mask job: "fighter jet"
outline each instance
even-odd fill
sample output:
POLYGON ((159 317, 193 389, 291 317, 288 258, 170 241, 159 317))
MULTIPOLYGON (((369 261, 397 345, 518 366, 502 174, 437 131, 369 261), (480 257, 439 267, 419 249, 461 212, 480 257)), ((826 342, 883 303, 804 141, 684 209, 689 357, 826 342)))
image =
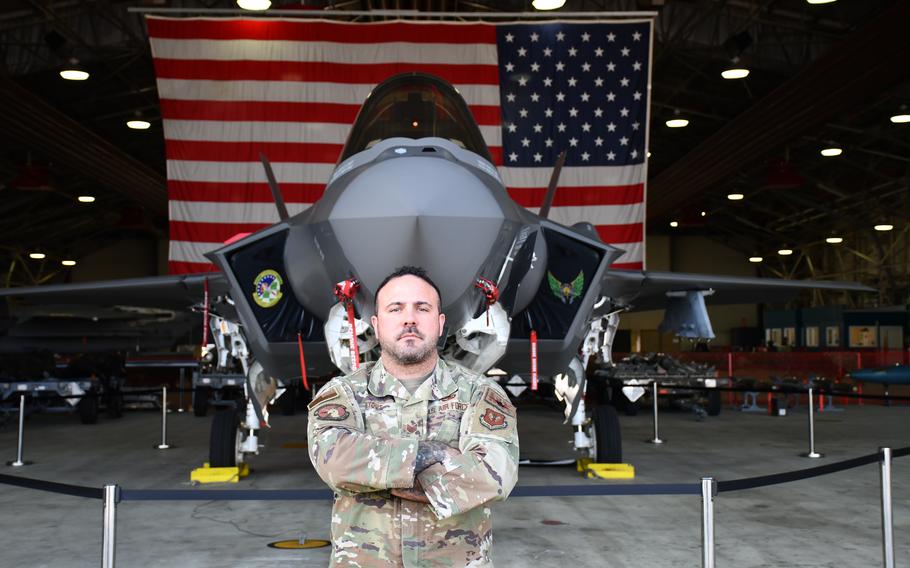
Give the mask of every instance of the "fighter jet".
MULTIPOLYGON (((713 338, 704 298, 716 303, 768 301, 805 288, 871 290, 853 283, 793 281, 611 269, 623 250, 602 241, 591 224, 562 225, 547 218, 547 205, 536 215, 511 199, 469 109, 455 87, 437 77, 410 72, 393 77, 376 86, 362 106, 321 199, 301 213, 288 217, 279 184, 265 164, 281 220, 272 226, 249 235, 240 235, 208 255, 221 271, 205 274, 1 290, 0 295, 25 297, 31 302, 95 303, 185 309, 194 304, 207 314, 220 366, 228 364, 229 355, 239 360, 247 379, 244 417, 237 429, 219 412, 211 446, 239 449, 213 466, 230 464, 258 451, 257 430, 263 425, 265 405, 288 384, 306 374, 312 377, 348 372, 379 356, 378 341, 370 324, 375 288, 388 273, 401 265, 421 265, 439 285, 447 326, 439 345, 442 357, 481 374, 495 367, 509 375, 552 383, 573 429, 575 450, 601 461, 621 461, 621 442, 615 409, 605 405, 591 411, 584 406, 587 360, 597 355, 608 364, 620 313, 633 309, 668 308, 661 329, 694 338, 713 338)), ((552 203, 555 182, 546 197, 552 203)))

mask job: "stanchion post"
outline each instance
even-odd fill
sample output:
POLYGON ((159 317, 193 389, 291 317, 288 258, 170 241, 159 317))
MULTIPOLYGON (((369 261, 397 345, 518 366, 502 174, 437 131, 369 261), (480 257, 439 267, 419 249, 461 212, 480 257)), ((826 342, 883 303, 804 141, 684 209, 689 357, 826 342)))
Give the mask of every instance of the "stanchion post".
POLYGON ((162 399, 161 438, 161 443, 156 446, 157 449, 162 450, 170 449, 172 447, 167 444, 167 387, 163 385, 162 394, 162 399))
POLYGON ((116 506, 119 495, 119 487, 116 485, 105 485, 103 489, 103 527, 102 550, 102 568, 114 568, 115 564, 116 510, 116 506))
POLYGON ((179 384, 178 405, 177 412, 181 413, 185 412, 184 405, 184 397, 185 383, 186 367, 180 367, 179 372, 179 384))
POLYGON ((883 564, 884 568, 894 568, 895 564, 893 531, 891 466, 892 456, 892 448, 880 447, 881 457, 880 465, 881 481, 882 521, 883 547, 883 564))
POLYGON ((823 454, 816 452, 815 447, 814 411, 814 390, 811 386, 808 390, 808 409, 809 431, 809 452, 801 454, 804 457, 816 459, 824 457, 823 454))
POLYGON ((25 393, 21 393, 19 403, 18 439, 17 444, 17 457, 15 461, 7 462, 7 465, 13 467, 20 467, 31 464, 33 462, 27 462, 23 460, 24 446, 24 429, 25 407, 25 401, 26 397, 25 393))
POLYGON ((657 381, 652 382, 652 394, 653 416, 653 439, 647 440, 648 443, 656 444, 662 444, 665 442, 659 436, 658 409, 658 390, 659 386, 657 381))
POLYGON ((702 535, 703 539, 702 548, 702 568, 715 568, 714 501, 717 487, 715 480, 709 476, 701 479, 702 495, 702 535))

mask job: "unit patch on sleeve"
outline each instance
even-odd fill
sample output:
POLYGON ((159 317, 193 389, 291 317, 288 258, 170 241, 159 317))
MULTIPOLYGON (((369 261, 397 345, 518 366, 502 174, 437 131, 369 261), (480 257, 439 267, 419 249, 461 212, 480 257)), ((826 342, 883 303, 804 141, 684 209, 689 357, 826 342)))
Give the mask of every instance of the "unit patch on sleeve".
POLYGON ((283 295, 281 289, 283 282, 281 276, 277 271, 269 269, 259 273, 253 282, 254 286, 254 290, 252 295, 253 299, 258 306, 265 308, 269 308, 276 305, 283 295))
POLYGON ((490 430, 497 430, 506 428, 508 424, 505 415, 491 408, 487 408, 479 420, 483 426, 490 430))
POLYGON ((329 403, 321 406, 315 410, 316 417, 321 420, 338 421, 343 421, 350 416, 350 412, 344 405, 335 403, 329 403))

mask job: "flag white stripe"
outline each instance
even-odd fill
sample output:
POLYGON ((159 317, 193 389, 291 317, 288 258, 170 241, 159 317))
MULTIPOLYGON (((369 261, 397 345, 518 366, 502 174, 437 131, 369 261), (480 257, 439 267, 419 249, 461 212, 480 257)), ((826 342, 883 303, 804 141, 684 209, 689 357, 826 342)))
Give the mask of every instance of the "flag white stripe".
POLYGON ((153 57, 162 59, 240 61, 267 61, 274 66, 284 62, 308 62, 350 64, 383 64, 387 63, 446 64, 497 65, 497 48, 495 44, 459 44, 437 43, 385 42, 363 44, 313 41, 234 39, 230 40, 153 38, 151 42, 153 57))
MULTIPOLYGON (((353 125, 349 123, 288 122, 234 121, 201 120, 164 120, 165 139, 172 140, 234 142, 266 142, 344 144, 353 125)), ((497 126, 480 126, 481 133, 489 146, 501 146, 501 128, 497 126)))
MULTIPOLYGON (((611 185, 612 186, 642 183, 645 169, 643 164, 625 166, 564 167, 560 172, 559 187, 585 187, 611 185)), ((553 168, 521 168, 502 166, 499 170, 505 185, 510 188, 539 187, 548 187, 553 168)))
MULTIPOLYGON (((170 221, 198 222, 202 219, 220 223, 274 223, 279 221, 275 204, 266 202, 252 203, 171 200, 169 204, 170 221)), ((627 205, 579 206, 552 206, 549 218, 560 223, 569 224, 584 220, 596 225, 614 224, 617 219, 639 219, 644 207, 643 203, 627 205)), ((310 204, 287 202, 288 211, 292 216, 308 208, 310 204)), ((539 208, 528 209, 536 214, 539 208)))
MULTIPOLYGON (((329 103, 362 105, 375 85, 319 82, 273 81, 227 81, 172 79, 158 78, 158 91, 160 99, 183 100, 243 101, 253 105, 259 102, 272 102, 329 103)), ((499 106, 499 87, 495 85, 480 85, 469 84, 456 86, 469 105, 480 105, 499 106)))
MULTIPOLYGON (((169 204, 169 217, 171 221, 180 221, 198 223, 203 223, 202 218, 210 222, 225 223, 267 223, 272 224, 281 221, 274 203, 262 202, 254 203, 189 201, 171 200, 169 204)), ((310 204, 306 203, 286 202, 288 213, 293 216, 309 208, 310 204)))
POLYGON ((210 252, 224 246, 223 243, 216 243, 184 241, 171 240, 169 246, 169 261, 176 262, 211 263, 211 261, 204 256, 205 253, 210 252))
MULTIPOLYGON (((177 181, 261 183, 266 181, 261 162, 224 162, 177 160, 167 160, 168 179, 177 181)), ((643 167, 639 165, 630 166, 578 168, 572 167, 562 169, 559 181, 560 188, 634 184, 642 182, 643 167)), ((335 164, 309 163, 272 163, 279 183, 327 183, 334 169, 335 164)), ((508 188, 547 187, 551 173, 551 168, 499 168, 508 188)))
MULTIPOLYGON (((167 175, 169 180, 199 182, 242 183, 263 183, 267 182, 262 164, 258 162, 222 162, 175 160, 167 160, 167 175)), ((277 162, 271 164, 279 183, 327 183, 335 166, 334 164, 277 162)))
POLYGON ((627 251, 614 262, 620 263, 643 262, 644 246, 642 242, 635 242, 631 243, 608 243, 621 249, 627 251))

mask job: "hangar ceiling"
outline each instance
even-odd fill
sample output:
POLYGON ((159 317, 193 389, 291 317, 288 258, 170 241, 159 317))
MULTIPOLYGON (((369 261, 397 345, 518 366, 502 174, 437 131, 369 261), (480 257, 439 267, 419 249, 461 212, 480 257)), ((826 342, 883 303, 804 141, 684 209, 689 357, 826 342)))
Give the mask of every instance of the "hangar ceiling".
MULTIPOLYGON (((724 242, 744 254, 764 256, 758 271, 777 276, 857 279, 882 288, 879 304, 908 303, 908 248, 910 124, 893 124, 890 116, 910 112, 910 44, 901 28, 910 18, 910 2, 875 0, 812 5, 803 0, 567 0, 566 11, 657 10, 650 140, 648 233, 704 235, 724 242), (752 71, 746 79, 724 81, 719 74, 735 58, 752 71), (844 149, 841 156, 825 158, 818 151, 833 144, 844 149), (690 120, 687 128, 667 128, 665 121, 678 116, 690 120), (895 226, 888 234, 874 231, 871 226, 886 222, 895 226), (823 240, 835 234, 846 240, 835 248, 823 240), (780 258, 775 250, 787 246, 797 253, 780 258), (731 192, 745 195, 741 202, 726 199, 731 192)), ((234 0, 18 0, 0 6, 0 264, 5 286, 64 279, 63 257, 78 258, 104 243, 134 235, 167 238, 164 144, 150 51, 141 16, 127 11, 127 7, 236 8, 234 0), (72 57, 92 73, 88 82, 62 81, 57 72, 72 57), (135 116, 152 122, 149 130, 129 130, 124 123, 135 116), (27 259, 34 249, 49 255, 43 262, 27 259), (96 203, 80 204, 77 196, 94 194, 96 203)), ((414 9, 429 12, 519 11, 531 8, 516 0, 359 0, 311 4, 305 8, 347 10, 414 9)), ((300 8, 300 2, 273 1, 273 8, 300 8)))

